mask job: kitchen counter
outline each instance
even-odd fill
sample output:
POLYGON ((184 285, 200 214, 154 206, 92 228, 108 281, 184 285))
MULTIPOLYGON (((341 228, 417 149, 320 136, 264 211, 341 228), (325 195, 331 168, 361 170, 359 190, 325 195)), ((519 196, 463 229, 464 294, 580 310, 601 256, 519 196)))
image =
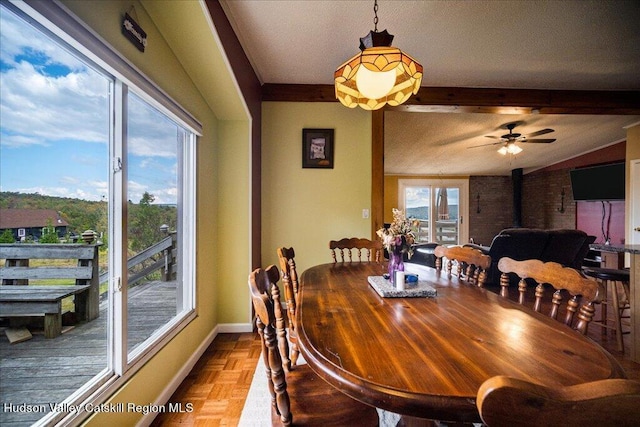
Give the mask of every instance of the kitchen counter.
POLYGON ((621 252, 635 254, 640 254, 640 245, 617 245, 595 244, 595 243, 590 245, 590 249, 595 250, 611 252, 616 252, 620 253, 621 252))

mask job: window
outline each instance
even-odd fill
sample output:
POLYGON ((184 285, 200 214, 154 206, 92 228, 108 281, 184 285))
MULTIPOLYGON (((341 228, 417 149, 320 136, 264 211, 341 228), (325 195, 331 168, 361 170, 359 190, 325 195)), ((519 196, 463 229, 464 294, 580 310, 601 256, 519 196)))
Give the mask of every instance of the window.
POLYGON ((137 353, 140 346, 173 318, 193 306, 181 296, 184 284, 181 273, 183 265, 173 251, 182 252, 177 240, 183 233, 179 209, 184 204, 178 202, 182 196, 179 177, 183 171, 180 153, 192 146, 188 132, 133 93, 129 93, 127 113, 127 146, 126 162, 128 174, 126 188, 128 202, 127 217, 127 247, 129 251, 129 259, 138 259, 140 263, 128 267, 127 327, 129 360, 137 353), (151 296, 140 305, 140 299, 133 296, 140 292, 147 293, 151 296), (150 274, 146 274, 155 265, 160 266, 150 274))
POLYGON ((404 209, 406 217, 415 220, 416 234, 417 243, 428 242, 435 242, 440 244, 457 245, 466 242, 468 234, 468 227, 465 219, 468 215, 468 180, 443 179, 439 180, 411 179, 399 179, 399 205, 404 209))
MULTIPOLYGON (((30 394, 41 410, 32 412, 23 423, 51 424, 70 414, 67 409, 88 401, 90 395, 108 396, 107 387, 118 387, 124 375, 134 372, 195 316, 195 193, 196 138, 202 126, 170 98, 52 2, 33 2, 40 14, 23 3, 0 3, 0 30, 2 39, 0 79, 2 121, 0 125, 0 177, 2 196, 20 208, 22 202, 37 200, 58 211, 69 224, 66 245, 90 229, 97 238, 100 256, 100 314, 98 319, 73 325, 63 336, 43 342, 42 336, 20 343, 19 352, 3 352, 3 364, 15 357, 38 366, 37 371, 24 368, 24 376, 8 387, 5 368, 1 374, 0 402, 16 402, 16 390, 22 402, 30 394), (68 351, 60 355, 55 348, 63 339, 68 351), (73 375, 66 375, 61 384, 59 372, 70 369, 73 375), (74 29, 75 41, 63 30, 74 29), (47 403, 36 397, 47 395, 47 403), (44 15, 58 23, 55 27, 44 15), (63 404, 52 411, 50 405, 63 404)), ((73 311, 73 301, 63 301, 63 311, 73 311)), ((16 414, 0 413, 0 425, 16 414)), ((27 237, 27 223, 20 237, 27 237)))

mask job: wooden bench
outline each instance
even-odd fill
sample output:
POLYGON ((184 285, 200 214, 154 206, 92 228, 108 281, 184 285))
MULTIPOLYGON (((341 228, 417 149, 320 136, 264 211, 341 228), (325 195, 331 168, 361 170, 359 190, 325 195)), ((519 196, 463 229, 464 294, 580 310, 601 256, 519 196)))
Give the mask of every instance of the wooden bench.
POLYGON ((98 246, 82 244, 0 244, 0 259, 5 259, 5 266, 0 268, 0 278, 2 282, 0 289, 0 317, 44 316, 44 333, 46 338, 53 338, 61 334, 62 326, 62 300, 68 297, 74 297, 75 311, 78 321, 91 321, 99 316, 98 246), (29 265, 29 260, 78 260, 75 266, 46 265, 39 267, 29 265), (29 280, 39 280, 42 279, 74 279, 76 284, 47 286, 29 284, 29 280))

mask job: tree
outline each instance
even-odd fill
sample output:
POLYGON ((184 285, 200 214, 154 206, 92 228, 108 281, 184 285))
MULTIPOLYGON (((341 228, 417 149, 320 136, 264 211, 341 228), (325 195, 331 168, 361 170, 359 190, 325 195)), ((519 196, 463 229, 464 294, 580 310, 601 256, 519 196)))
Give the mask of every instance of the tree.
POLYGON ((13 233, 10 229, 5 229, 1 235, 0 233, 0 243, 15 243, 15 241, 13 233))
POLYGON ((41 237, 39 240, 40 243, 59 243, 59 239, 56 232, 55 228, 51 219, 47 219, 46 225, 43 229, 43 232, 41 237))
POLYGON ((159 228, 161 224, 160 207, 152 205, 156 198, 151 194, 145 191, 138 205, 134 204, 130 205, 130 215, 129 236, 131 245, 130 247, 134 252, 138 252, 158 242, 164 237, 159 228))

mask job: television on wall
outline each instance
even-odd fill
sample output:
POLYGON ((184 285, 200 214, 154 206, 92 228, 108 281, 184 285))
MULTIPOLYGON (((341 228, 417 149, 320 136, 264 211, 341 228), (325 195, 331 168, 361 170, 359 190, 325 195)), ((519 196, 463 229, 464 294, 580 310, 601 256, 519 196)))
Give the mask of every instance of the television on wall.
POLYGON ((574 201, 600 201, 621 200, 625 200, 625 162, 598 166, 574 169, 570 170, 570 175, 573 197, 574 201))

